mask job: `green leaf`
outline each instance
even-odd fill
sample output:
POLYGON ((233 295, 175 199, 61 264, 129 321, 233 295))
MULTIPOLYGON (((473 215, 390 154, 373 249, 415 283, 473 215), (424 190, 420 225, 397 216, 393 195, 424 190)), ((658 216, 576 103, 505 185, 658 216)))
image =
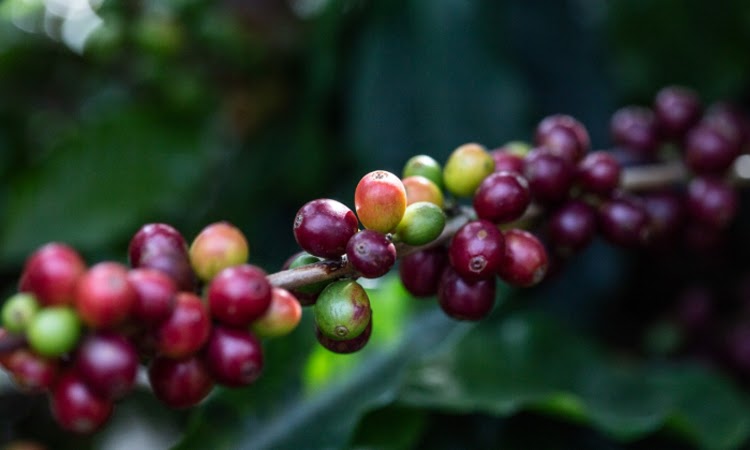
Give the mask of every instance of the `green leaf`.
POLYGON ((200 182, 209 155, 198 127, 168 122, 148 110, 128 108, 87 118, 77 129, 52 149, 50 156, 34 169, 20 175, 11 183, 6 216, 0 229, 0 257, 7 262, 18 262, 39 245, 52 240, 65 241, 85 251, 100 250, 135 231, 145 220, 158 220, 168 214, 187 210, 191 203, 190 197, 200 182))

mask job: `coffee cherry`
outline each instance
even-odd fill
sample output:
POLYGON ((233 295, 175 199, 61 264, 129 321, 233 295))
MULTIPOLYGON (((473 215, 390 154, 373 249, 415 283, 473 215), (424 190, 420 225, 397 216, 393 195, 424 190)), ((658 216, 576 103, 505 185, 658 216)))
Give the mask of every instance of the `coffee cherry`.
POLYGON ((594 194, 605 197, 609 196, 618 186, 620 182, 621 172, 621 168, 620 164, 612 154, 601 151, 589 153, 580 163, 577 168, 576 179, 578 185, 585 191, 594 194))
POLYGON ((354 338, 346 340, 339 340, 330 338, 323 334, 316 324, 315 330, 316 340, 325 348, 332 352, 340 354, 348 354, 356 352, 362 349, 368 342, 370 338, 372 330, 372 317, 363 332, 354 338))
POLYGON ((396 249, 393 243, 383 234, 372 230, 363 230, 352 236, 347 246, 347 256, 348 260, 357 271, 365 278, 376 278, 385 275, 389 271, 396 261, 396 249))
POLYGON ((660 191, 656 192, 648 193, 643 196, 643 204, 649 216, 650 228, 649 242, 653 244, 663 245, 674 241, 685 220, 685 207, 681 196, 672 191, 660 191))
POLYGON ((449 249, 449 256, 450 264, 459 275, 466 280, 473 281, 494 277, 504 257, 505 245, 503 234, 493 223, 485 220, 470 221, 461 227, 453 237, 449 249))
POLYGON ((443 273, 439 284, 438 297, 439 303, 444 312, 451 317, 460 320, 469 320, 474 321, 479 320, 487 316, 493 307, 495 300, 496 282, 495 277, 476 281, 468 281, 463 279, 452 267, 448 266, 443 273))
POLYGON ((534 199, 542 203, 554 203, 559 202, 567 198, 570 188, 573 183, 575 175, 574 167, 570 161, 554 154, 544 148, 535 148, 526 159, 524 175, 527 180, 534 199))
POLYGON ((162 356, 155 358, 151 363, 148 369, 148 378, 154 394, 159 400, 172 408, 178 409, 187 408, 195 405, 208 396, 214 385, 213 380, 201 358, 195 355, 184 359, 173 359, 162 356))
POLYGON ((63 429, 77 433, 86 434, 94 432, 103 426, 111 415, 113 408, 112 402, 95 395, 76 372, 68 372, 62 376, 54 388, 50 397, 50 408, 54 417, 63 429))
POLYGON ((485 178, 479 186, 473 200, 473 205, 478 217, 496 223, 506 223, 519 219, 525 212, 531 201, 531 195, 528 182, 520 174, 513 172, 494 172, 485 178))
POLYGON ((249 247, 245 236, 239 229, 227 222, 218 222, 206 226, 193 241, 189 250, 189 256, 192 268, 201 280, 208 282, 219 272, 225 268, 242 264, 247 261, 249 253, 249 247))
POLYGON ((729 103, 720 102, 710 106, 701 120, 701 123, 715 130, 735 144, 738 148, 742 148, 747 142, 750 132, 750 124, 737 106, 729 103))
POLYGON ((39 305, 33 294, 21 292, 15 294, 6 300, 0 313, 2 317, 2 325, 9 333, 20 333, 24 332, 30 322, 39 309, 39 305))
POLYGON ((45 306, 72 304, 75 294, 75 286, 80 276, 85 272, 86 268, 84 261, 76 251, 67 245, 59 243, 49 243, 35 251, 26 261, 19 283, 19 291, 32 293, 40 304, 45 306))
POLYGON ((123 322, 130 314, 137 299, 137 292, 130 283, 128 279, 128 269, 119 263, 109 262, 103 262, 95 265, 80 277, 76 290, 76 307, 79 314, 84 323, 93 328, 110 328, 123 322))
POLYGON ((355 190, 355 207, 357 216, 364 227, 382 233, 388 233, 394 230, 403 217, 407 204, 405 187, 397 176, 387 171, 379 170, 367 174, 360 181, 355 190))
MULTIPOLYGON (((319 294, 332 281, 326 280, 298 287, 290 290, 299 301, 302 306, 308 306, 315 303, 319 294)), ((298 256, 294 258, 290 264, 289 268, 293 269, 322 261, 321 259, 306 252, 301 252, 298 256)))
POLYGON ((403 179, 413 176, 422 176, 433 182, 439 189, 443 189, 443 172, 439 163, 431 157, 427 155, 418 155, 409 159, 406 163, 403 169, 402 176, 403 179))
POLYGON ((572 252, 580 250, 587 246, 593 238, 596 232, 596 224, 597 220, 596 213, 592 207, 583 201, 573 200, 568 202, 555 211, 549 220, 549 238, 556 248, 566 252, 572 252))
POLYGON ((435 240, 442 232, 445 226, 446 219, 445 214, 442 209, 432 203, 426 202, 418 202, 409 205, 406 209, 405 214, 395 230, 394 239, 409 245, 418 246, 427 244, 435 240))
POLYGON ((313 255, 329 259, 339 259, 345 252, 348 241, 358 230, 358 223, 357 218, 351 210, 343 204, 335 200, 327 199, 318 199, 307 203, 299 210, 296 216, 293 229, 295 238, 302 249, 313 255))
POLYGON ((501 279, 510 284, 521 287, 527 287, 532 286, 542 281, 547 272, 548 266, 548 257, 544 245, 532 234, 526 231, 518 229, 512 229, 505 232, 505 256, 498 272, 501 279))
POLYGON ((150 326, 159 324, 169 317, 174 307, 174 297, 177 292, 177 286, 172 278, 161 271, 153 269, 143 268, 129 270, 127 277, 129 282, 136 292, 136 296, 131 313, 132 317, 136 323, 150 326))
POLYGON ((357 282, 350 280, 343 280, 332 283, 322 292, 313 308, 315 322, 325 336, 335 340, 347 340, 352 339, 360 335, 370 321, 371 313, 369 298, 365 290, 357 282))
POLYGON ((121 335, 111 332, 98 332, 85 338, 77 352, 75 361, 77 370, 84 382, 96 395, 106 399, 117 400, 123 398, 133 387, 137 373, 139 359, 135 347, 121 335))
POLYGON ((459 197, 468 197, 472 196, 484 178, 494 171, 494 160, 484 147, 475 143, 468 143, 457 148, 451 153, 443 171, 443 177, 446 189, 453 194, 459 197))
POLYGON ((192 291, 195 286, 195 276, 190 263, 187 244, 181 234, 175 229, 169 225, 161 223, 153 223, 142 226, 131 240, 129 246, 129 260, 132 268, 150 268, 163 271, 175 281, 180 291, 192 291))
POLYGON ((247 330, 215 326, 206 345, 204 357, 205 366, 216 382, 231 387, 237 387, 246 386, 254 382, 261 374, 263 367, 263 356, 260 341, 247 330))
POLYGON ((605 238, 612 243, 626 247, 640 246, 646 243, 650 234, 650 221, 648 213, 642 203, 631 197, 619 197, 608 200, 599 207, 599 226, 605 238))
POLYGON ((402 180, 407 196, 407 205, 421 201, 426 201, 432 203, 441 208, 443 207, 444 200, 443 195, 438 186, 430 180, 422 176, 410 176, 402 180))
POLYGON ((12 377, 13 381, 20 387, 25 390, 33 393, 42 392, 51 388, 57 379, 59 372, 59 365, 57 359, 41 357, 25 348, 21 348, 10 353, 4 362, 4 366, 12 377))
POLYGON ((551 153, 564 159, 574 164, 583 157, 590 147, 590 139, 587 131, 583 125, 574 118, 568 115, 557 114, 546 117, 539 124, 536 129, 534 142, 536 146, 547 148, 551 153))
POLYGON ((669 86, 660 90, 657 94, 653 106, 659 128, 662 133, 671 138, 680 138, 699 120, 701 112, 701 105, 697 94, 691 90, 683 87, 675 86, 669 86))
POLYGON ((739 153, 739 146, 737 142, 727 137, 716 129, 706 124, 699 124, 688 132, 685 142, 685 164, 694 172, 700 174, 722 174, 730 167, 739 153))
POLYGON ((725 227, 732 221, 736 214, 739 202, 736 190, 724 181, 720 179, 704 177, 696 177, 688 184, 686 204, 689 215, 698 222, 720 229, 725 227))
POLYGON ((159 352, 166 356, 173 358, 182 358, 196 353, 206 341, 210 333, 211 325, 208 311, 200 298, 194 294, 186 292, 181 292, 175 295, 175 306, 170 316, 160 324, 156 331, 156 345, 159 352))
POLYGON ((272 293, 272 287, 266 277, 266 273, 258 267, 248 264, 225 268, 215 276, 208 288, 207 296, 211 314, 214 318, 232 326, 245 327, 265 313, 271 303, 272 293))
POLYGON ((81 327, 80 319, 72 308, 61 306, 43 308, 35 314, 26 331, 26 335, 30 346, 33 351, 41 356, 56 357, 69 352, 74 349, 80 337, 81 327))
POLYGON ((617 144, 628 149, 645 154, 650 154, 656 151, 660 143, 660 135, 656 117, 651 109, 645 107, 635 106, 626 106, 616 111, 611 118, 610 129, 613 141, 617 144))
POLYGON ((437 293, 440 277, 448 261, 448 257, 445 249, 438 247, 431 248, 417 251, 402 258, 399 263, 399 270, 400 278, 404 286, 409 293, 416 297, 430 297, 437 293))
POLYGON ((251 328, 254 333, 259 337, 264 338, 269 338, 280 337, 288 334, 295 329, 301 320, 302 310, 300 303, 290 292, 282 288, 274 287, 272 290, 272 298, 270 306, 263 315, 252 323, 251 328))
POLYGON ((494 172, 514 172, 522 175, 524 168, 524 159, 529 150, 530 150, 528 144, 522 143, 509 143, 502 147, 491 151, 490 153, 494 161, 494 172), (518 153, 512 150, 514 145, 523 146, 524 150, 523 153, 518 153))

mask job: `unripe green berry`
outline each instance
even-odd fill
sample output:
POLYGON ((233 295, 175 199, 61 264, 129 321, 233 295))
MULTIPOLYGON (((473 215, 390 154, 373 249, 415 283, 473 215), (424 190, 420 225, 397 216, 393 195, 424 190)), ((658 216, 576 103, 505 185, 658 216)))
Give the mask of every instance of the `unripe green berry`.
POLYGON ((29 293, 21 292, 8 298, 2 308, 2 323, 4 328, 11 333, 20 333, 24 332, 28 325, 39 310, 39 305, 34 295, 29 293))
POLYGON ((408 206, 402 220, 397 227, 395 232, 394 239, 413 246, 424 245, 433 241, 441 234, 445 226, 446 218, 443 210, 434 204, 429 202, 416 202, 408 206))
POLYGON ((74 349, 79 339, 81 331, 81 323, 79 317, 72 308, 60 306, 41 309, 30 322, 26 331, 29 344, 32 350, 41 356, 56 357, 69 352, 74 349))
POLYGON ((357 337, 364 331, 371 319, 371 312, 369 298, 363 287, 353 280, 342 280, 330 284, 320 295, 313 309, 316 324, 323 335, 335 340, 348 340, 357 337))
POLYGON ((409 159, 404 166, 402 174, 402 178, 406 178, 412 176, 422 176, 433 182, 438 188, 443 189, 443 173, 441 165, 433 158, 427 155, 418 155, 409 159))
POLYGON ((445 166, 443 174, 445 186, 448 191, 459 197, 469 197, 473 195, 482 181, 486 177, 494 171, 494 159, 486 150, 483 146, 475 143, 469 143, 461 146, 454 150, 450 156, 445 166))

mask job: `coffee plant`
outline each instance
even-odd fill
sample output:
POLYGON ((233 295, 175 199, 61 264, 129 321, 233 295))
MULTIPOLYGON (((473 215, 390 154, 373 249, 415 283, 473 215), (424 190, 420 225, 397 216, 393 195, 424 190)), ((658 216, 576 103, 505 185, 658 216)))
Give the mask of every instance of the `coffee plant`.
POLYGON ((750 149, 746 18, 750 11, 741 1, 710 7, 700 2, 553 2, 531 6, 520 1, 292 1, 68 2, 10 0, 0 5, 0 274, 0 444, 9 449, 158 448, 196 449, 329 448, 735 449, 750 446, 750 271, 746 262, 750 149))

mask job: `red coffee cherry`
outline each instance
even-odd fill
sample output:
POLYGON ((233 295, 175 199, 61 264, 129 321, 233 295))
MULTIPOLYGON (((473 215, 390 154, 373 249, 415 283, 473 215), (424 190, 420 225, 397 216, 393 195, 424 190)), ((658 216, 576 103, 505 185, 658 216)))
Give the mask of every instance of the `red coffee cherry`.
POLYGON ((95 395, 77 373, 70 371, 60 377, 52 392, 50 398, 50 406, 53 416, 63 429, 77 433, 86 434, 91 433, 101 428, 111 415, 113 408, 112 402, 95 395))
POLYGON ((91 390, 100 397, 113 400, 122 399, 132 388, 136 378, 139 361, 137 352, 134 346, 121 335, 111 332, 101 332, 91 335, 84 339, 76 355, 76 367, 80 376, 91 390))
POLYGON ((525 212, 531 201, 531 195, 528 182, 523 176, 514 172, 500 172, 496 171, 485 178, 479 186, 472 201, 478 217, 496 223, 506 223, 519 219, 525 212))
POLYGON ((25 348, 20 348, 7 355, 3 360, 3 365, 9 373, 16 384, 23 389, 30 392, 42 392, 51 388, 54 384, 58 377, 59 371, 59 364, 57 358, 47 358, 36 354, 25 348))
POLYGON ((396 249, 394 245, 386 236, 379 232, 372 230, 364 230, 355 234, 349 241, 347 248, 347 256, 348 260, 357 271, 365 278, 376 278, 385 275, 389 271, 396 261, 396 249))
POLYGON ((195 355, 182 359, 173 359, 163 356, 156 357, 151 363, 148 369, 148 378, 154 394, 159 400, 172 408, 179 409, 190 407, 195 405, 208 396, 215 384, 201 358, 195 355))
POLYGON ((609 196, 619 186, 621 174, 621 167, 619 163, 612 154, 601 151, 589 153, 578 165, 576 176, 577 183, 584 191, 604 197, 609 196))
POLYGON ((401 180, 395 174, 381 170, 368 173, 362 178, 355 189, 355 207, 357 216, 364 227, 385 234, 394 230, 403 217, 407 203, 406 190, 401 180))
POLYGON ((582 158, 589 149, 590 145, 590 139, 586 128, 577 120, 570 115, 556 114, 544 118, 538 125, 535 132, 535 138, 534 142, 536 146, 548 148, 551 153, 564 159, 572 163, 575 163, 582 158))
POLYGON ((526 231, 518 229, 512 229, 505 232, 505 257, 499 269, 498 274, 504 281, 512 285, 523 287, 533 286, 543 280, 548 268, 548 257, 544 245, 532 234, 526 231))
POLYGON ((205 347, 204 358, 205 366, 217 382, 226 386, 235 387, 245 386, 251 384, 261 375, 263 367, 263 354, 260 342, 255 336, 245 329, 237 329, 220 326, 215 326, 205 347))
POLYGON ((505 244, 502 232, 491 222, 484 220, 470 221, 460 228, 453 237, 449 249, 450 264, 460 276, 466 280, 474 281, 494 277, 504 258, 505 244))
POLYGON ((443 273, 439 284, 438 297, 439 303, 444 312, 451 317, 460 320, 479 320, 485 317, 490 313, 495 301, 496 282, 494 277, 475 281, 468 281, 462 278, 452 267, 448 266, 443 273))
POLYGON ((227 222, 218 222, 206 226, 193 241, 189 250, 189 254, 191 265, 199 278, 204 281, 209 281, 219 272, 225 268, 246 263, 249 253, 249 247, 245 236, 239 229, 227 222))
POLYGON ((193 291, 196 283, 195 276, 189 260, 187 245, 184 238, 176 229, 169 225, 161 223, 153 223, 142 226, 131 240, 129 246, 129 260, 132 268, 150 268, 163 271, 173 279, 181 291, 193 291))
POLYGON ((149 326, 159 324, 169 317, 174 307, 174 297, 177 292, 177 286, 173 279, 163 272, 155 269, 141 268, 128 271, 128 280, 135 290, 137 295, 132 310, 132 317, 136 323, 149 326))
POLYGON ((156 344, 158 351, 162 354, 172 358, 182 358, 194 354, 201 348, 208 338, 211 327, 209 314, 202 300, 194 294, 186 292, 180 292, 175 297, 175 306, 170 316, 156 328, 156 344))
POLYGON ((128 269, 119 263, 109 262, 103 262, 95 265, 80 277, 76 287, 76 308, 83 322, 93 328, 110 328, 123 322, 130 314, 136 301, 137 293, 128 280, 128 269))
POLYGON ((47 306, 71 304, 74 300, 75 294, 75 289, 78 279, 86 270, 85 262, 74 249, 64 244, 58 243, 49 243, 35 251, 27 260, 20 278, 19 291, 32 293, 42 305, 47 306))
POLYGON ((303 205, 296 215, 293 229, 295 238, 302 249, 313 255, 329 259, 339 259, 345 252, 348 241, 358 230, 358 223, 357 216, 345 205, 335 200, 327 199, 317 199, 303 205))
POLYGON ((265 313, 271 303, 272 293, 272 288, 266 277, 266 273, 262 269, 245 263, 245 265, 230 267, 223 270, 215 276, 208 288, 208 302, 212 316, 225 324, 240 327, 245 327, 265 313))
POLYGON ((399 270, 400 278, 404 286, 409 293, 416 297, 429 297, 437 294, 439 281, 442 273, 448 262, 448 258, 447 251, 441 247, 433 247, 431 248, 417 251, 402 258, 399 263, 399 270))

